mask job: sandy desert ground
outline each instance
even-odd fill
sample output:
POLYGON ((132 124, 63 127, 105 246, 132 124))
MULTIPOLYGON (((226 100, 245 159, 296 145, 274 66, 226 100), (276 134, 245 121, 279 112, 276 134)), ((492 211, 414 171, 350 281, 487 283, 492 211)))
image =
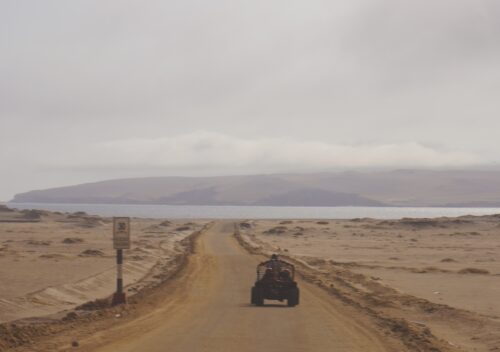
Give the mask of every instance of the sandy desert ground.
POLYGON ((233 220, 204 221, 133 219, 134 248, 126 252, 129 304, 110 309, 93 300, 113 293, 115 281, 114 253, 111 247, 111 220, 79 213, 63 214, 34 211, 13 212, 3 208, 0 217, 0 274, 2 279, 0 313, 4 323, 0 324, 0 350, 22 352, 31 351, 164 351, 167 345, 169 351, 349 351, 431 352, 500 351, 500 309, 496 301, 500 288, 500 266, 496 257, 500 246, 500 216, 388 220, 364 219, 340 220, 233 220), (300 306, 289 308, 279 302, 267 302, 266 307, 253 307, 249 301, 249 292, 255 277, 255 265, 275 252, 296 265, 301 296, 300 306))
MULTIPOLYGON (((199 351, 212 352, 227 351, 283 351, 391 352, 414 351, 415 341, 401 341, 399 331, 392 332, 387 324, 377 325, 363 312, 334 298, 317 285, 300 280, 302 302, 298 307, 290 308, 281 302, 268 302, 263 308, 250 305, 250 288, 255 278, 255 267, 264 257, 260 255, 251 255, 240 245, 235 237, 235 221, 214 221, 194 238, 192 250, 182 270, 176 275, 146 294, 139 293, 129 305, 99 310, 90 318, 82 316, 67 320, 49 322, 37 325, 36 330, 44 333, 7 350, 16 352, 90 351, 94 352, 137 351, 159 352, 167 350, 172 352, 199 351)), ((424 343, 417 351, 448 351, 448 349, 433 349, 441 344, 430 336, 426 336, 424 341, 412 332, 403 332, 405 336, 424 343)), ((4 331, 12 336, 32 335, 31 326, 11 326, 4 331)))
POLYGON ((454 218, 384 220, 368 219, 337 220, 247 221, 240 223, 241 237, 256 250, 269 254, 273 252, 295 259, 313 269, 315 280, 332 290, 342 299, 351 300, 382 315, 404 319, 412 324, 429 328, 434 335, 465 351, 495 351, 500 349, 500 215, 478 217, 468 216, 454 218))
MULTIPOLYGON (((0 323, 28 317, 44 316, 73 308, 86 302, 109 296, 116 289, 116 275, 115 252, 112 246, 112 219, 92 216, 82 213, 64 214, 33 210, 21 211, 13 211, 1 205, 0 210, 0 292, 0 323)), ((161 271, 184 249, 181 245, 181 240, 206 225, 203 221, 190 222, 179 220, 173 221, 145 219, 132 219, 132 249, 125 251, 124 275, 126 288, 130 295, 146 286, 153 285, 161 278, 161 271)))

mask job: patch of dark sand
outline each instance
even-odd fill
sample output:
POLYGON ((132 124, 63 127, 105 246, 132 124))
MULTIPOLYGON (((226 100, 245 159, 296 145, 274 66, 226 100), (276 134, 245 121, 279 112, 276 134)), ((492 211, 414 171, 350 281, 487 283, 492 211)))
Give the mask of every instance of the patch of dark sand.
POLYGON ((489 274, 489 271, 484 269, 474 268, 465 268, 458 271, 459 274, 489 274))
POLYGON ((25 219, 32 220, 40 220, 42 215, 46 215, 49 214, 45 211, 44 211, 32 209, 30 210, 23 210, 21 213, 23 214, 23 218, 25 219))
POLYGON ((129 256, 128 255, 127 260, 134 261, 141 261, 145 259, 147 257, 143 256, 137 255, 131 255, 133 256, 129 256))
POLYGON ((73 244, 82 243, 85 241, 81 238, 75 237, 70 237, 62 240, 62 243, 67 244, 73 244))
POLYGON ((90 249, 86 249, 88 250, 85 250, 78 255, 81 257, 100 257, 104 256, 104 252, 100 251, 102 250, 90 249))
POLYGON ((88 311, 99 310, 104 309, 110 307, 111 303, 108 297, 103 299, 98 299, 84 303, 81 305, 76 307, 75 310, 81 310, 88 311))
POLYGON ((67 215, 68 218, 78 218, 83 217, 88 215, 87 213, 82 211, 77 211, 79 212, 75 212, 67 215))
POLYGON ((403 218, 400 220, 384 220, 377 223, 378 225, 397 226, 410 227, 419 229, 428 228, 447 228, 450 226, 469 224, 475 223, 471 220, 456 218, 433 218, 435 219, 427 218, 403 218))
POLYGON ((15 210, 7 207, 6 205, 0 205, 0 212, 15 212, 15 210))
POLYGON ((67 258, 66 256, 61 254, 56 253, 53 253, 49 254, 43 254, 39 256, 39 258, 44 259, 63 259, 67 258))
POLYGON ((242 222, 239 224, 240 228, 244 228, 246 229, 251 228, 251 224, 247 222, 242 222))
POLYGON ((51 241, 35 240, 28 240, 25 242, 29 245, 42 246, 50 246, 52 242, 51 241))
POLYGON ((263 232, 265 234, 281 234, 287 231, 289 229, 285 226, 279 226, 272 228, 263 232))

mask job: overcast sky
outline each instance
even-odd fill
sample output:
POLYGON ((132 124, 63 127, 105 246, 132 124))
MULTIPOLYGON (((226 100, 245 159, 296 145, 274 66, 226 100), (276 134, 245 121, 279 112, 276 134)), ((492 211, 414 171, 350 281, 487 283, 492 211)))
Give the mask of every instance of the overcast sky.
POLYGON ((206 175, 292 171, 297 172, 365 168, 492 166, 500 163, 500 0, 336 0, 169 1, 87 0, 0 0, 0 200, 8 200, 17 192, 112 178, 157 175, 206 175))

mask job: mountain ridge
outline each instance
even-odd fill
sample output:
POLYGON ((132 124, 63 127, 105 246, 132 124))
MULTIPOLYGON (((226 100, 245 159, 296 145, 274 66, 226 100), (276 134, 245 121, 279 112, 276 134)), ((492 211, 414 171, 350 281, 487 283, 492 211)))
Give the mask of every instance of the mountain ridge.
POLYGON ((359 171, 349 171, 330 173, 251 175, 192 177, 170 176, 117 179, 18 193, 11 202, 20 203, 153 204, 190 205, 261 205, 284 206, 426 206, 469 207, 500 206, 500 170, 413 170, 404 170, 363 172, 359 171))

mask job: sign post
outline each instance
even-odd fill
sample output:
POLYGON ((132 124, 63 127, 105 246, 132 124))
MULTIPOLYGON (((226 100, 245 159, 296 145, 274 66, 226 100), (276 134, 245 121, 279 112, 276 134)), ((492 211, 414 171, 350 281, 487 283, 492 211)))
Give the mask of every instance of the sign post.
POLYGON ((122 268, 123 262, 123 249, 130 249, 130 217, 113 217, 113 245, 117 252, 116 258, 117 268, 117 286, 115 294, 113 295, 112 304, 113 306, 126 303, 126 297, 125 293, 123 289, 123 272, 122 268))

